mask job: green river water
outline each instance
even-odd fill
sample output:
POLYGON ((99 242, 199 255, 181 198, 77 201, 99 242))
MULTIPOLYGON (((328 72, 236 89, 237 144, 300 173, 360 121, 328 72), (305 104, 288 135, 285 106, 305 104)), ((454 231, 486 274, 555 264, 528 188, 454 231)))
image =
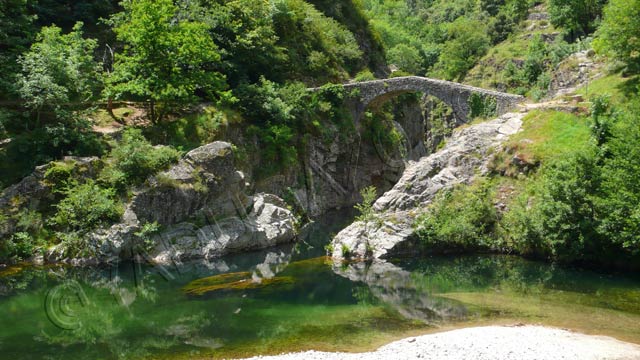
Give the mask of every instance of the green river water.
POLYGON ((124 263, 111 267, 88 268, 54 267, 13 267, 0 272, 0 359, 230 358, 313 349, 332 351, 366 351, 403 337, 469 326, 522 323, 555 326, 640 343, 640 277, 633 274, 607 274, 563 267, 506 256, 473 256, 435 257, 374 263, 334 264, 323 256, 331 234, 337 232, 351 220, 348 213, 334 213, 311 226, 298 244, 220 259, 187 263, 164 268, 124 263))

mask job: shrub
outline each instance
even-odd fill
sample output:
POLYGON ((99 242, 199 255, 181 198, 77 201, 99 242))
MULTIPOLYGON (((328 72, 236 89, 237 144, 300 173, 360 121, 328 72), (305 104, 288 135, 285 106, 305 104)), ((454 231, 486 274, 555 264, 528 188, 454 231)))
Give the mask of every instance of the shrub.
POLYGON ((497 213, 492 203, 493 190, 488 182, 481 182, 472 186, 462 185, 439 194, 428 209, 426 213, 418 218, 415 225, 417 234, 425 247, 441 250, 467 250, 489 248, 497 246, 493 236, 497 219, 497 213))
POLYGON ((123 184, 137 184, 142 182, 152 175, 174 163, 180 158, 180 153, 172 147, 163 146, 159 147, 152 146, 144 137, 139 129, 130 128, 124 131, 122 140, 111 152, 109 156, 110 163, 101 173, 100 178, 105 182, 113 186, 121 189, 123 184))
POLYGON ((375 76, 369 69, 365 69, 357 74, 354 79, 356 82, 360 82, 376 80, 375 76))
POLYGON ((496 100, 492 97, 488 96, 484 96, 476 93, 472 93, 468 101, 470 109, 469 118, 473 119, 479 117, 486 118, 490 118, 496 116, 497 112, 497 105, 496 100))
POLYGON ((26 232, 18 232, 14 234, 4 243, 0 252, 1 256, 7 258, 11 258, 15 260, 23 260, 33 256, 36 249, 36 242, 30 234, 26 232))
POLYGON ((59 192, 64 190, 71 179, 72 181, 75 166, 75 162, 54 162, 45 172, 44 177, 44 181, 50 186, 54 192, 59 192))
POLYGON ((366 223, 374 219, 374 215, 373 204, 375 202, 377 195, 377 191, 375 186, 370 186, 364 188, 360 190, 360 194, 363 198, 362 203, 354 205, 354 208, 361 214, 357 217, 357 221, 362 221, 366 223))
POLYGON ((119 220, 123 211, 121 204, 115 198, 114 190, 99 187, 92 179, 83 184, 68 187, 65 192, 66 196, 60 203, 56 205, 57 211, 55 215, 51 220, 58 228, 67 231, 90 231, 101 225, 109 224, 119 220))

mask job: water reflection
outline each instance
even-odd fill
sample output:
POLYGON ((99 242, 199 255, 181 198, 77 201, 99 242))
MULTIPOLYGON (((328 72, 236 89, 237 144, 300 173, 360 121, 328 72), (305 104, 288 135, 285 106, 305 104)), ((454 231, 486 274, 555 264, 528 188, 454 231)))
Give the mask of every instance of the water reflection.
POLYGON ((404 270, 400 267, 386 261, 378 260, 371 262, 362 262, 347 264, 337 263, 333 264, 333 271, 353 282, 361 282, 366 284, 370 292, 383 303, 392 308, 406 319, 417 320, 431 325, 447 321, 464 319, 468 313, 464 305, 456 301, 440 298, 436 296, 423 286, 421 277, 416 278, 411 272, 404 270))
POLYGON ((348 215, 338 214, 317 223, 305 231, 299 243, 257 252, 218 259, 178 263, 162 268, 147 264, 125 263, 110 267, 81 268, 61 267, 15 269, 0 276, 0 352, 5 358, 22 359, 104 358, 108 359, 153 357, 230 357, 315 348, 321 350, 353 350, 373 340, 394 337, 407 331, 491 316, 520 316, 537 321, 559 318, 559 326, 583 325, 613 334, 622 333, 640 339, 640 279, 562 268, 505 256, 436 257, 406 261, 337 264, 322 256, 332 232, 337 232, 350 219, 348 215))

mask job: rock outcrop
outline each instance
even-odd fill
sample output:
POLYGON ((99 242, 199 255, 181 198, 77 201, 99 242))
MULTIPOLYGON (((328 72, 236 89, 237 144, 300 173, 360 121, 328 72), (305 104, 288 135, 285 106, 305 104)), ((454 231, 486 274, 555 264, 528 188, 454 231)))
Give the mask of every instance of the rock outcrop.
MULTIPOLYGON (((45 176, 48 170, 55 165, 55 161, 47 164, 36 167, 33 173, 25 177, 18 183, 8 187, 0 193, 0 208, 1 214, 7 216, 6 220, 0 222, 0 239, 7 237, 16 231, 16 221, 7 215, 28 210, 46 210, 54 199, 54 184, 48 182, 45 176)), ((77 157, 67 156, 60 162, 73 165, 74 176, 80 178, 90 178, 95 177, 101 168, 101 162, 99 158, 95 157, 77 157)))
POLYGON ((343 252, 348 252, 351 257, 363 258, 367 257, 382 258, 396 254, 413 251, 412 241, 414 237, 413 223, 415 219, 433 199, 439 191, 453 186, 457 184, 470 182, 476 174, 486 172, 491 150, 498 146, 509 136, 518 132, 522 124, 523 113, 509 113, 493 120, 468 126, 455 131, 442 150, 418 161, 410 163, 397 184, 374 203, 375 219, 366 223, 361 221, 356 222, 339 233, 333 240, 333 258, 343 258, 343 252))
POLYGON ((230 253, 264 248, 291 241, 296 237, 297 220, 284 201, 274 195, 266 194, 247 195, 244 173, 236 171, 232 146, 225 142, 215 142, 191 151, 175 166, 149 179, 147 185, 135 192, 125 211, 122 222, 104 230, 92 233, 90 243, 94 245, 99 261, 109 261, 122 256, 141 256, 159 263, 167 263, 194 258, 214 258, 230 253), (141 235, 140 231, 147 223, 158 223, 161 227, 161 232, 148 236, 141 235))

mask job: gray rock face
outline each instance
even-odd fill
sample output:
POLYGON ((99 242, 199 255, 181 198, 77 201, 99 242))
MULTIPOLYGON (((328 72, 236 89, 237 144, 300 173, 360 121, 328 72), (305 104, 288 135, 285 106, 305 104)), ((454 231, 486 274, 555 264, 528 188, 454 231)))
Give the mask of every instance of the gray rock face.
MULTIPOLYGON (((52 167, 54 163, 50 163, 36 167, 33 173, 23 179, 18 183, 4 189, 0 195, 0 211, 8 215, 13 212, 17 212, 28 209, 31 210, 44 208, 53 200, 54 196, 51 185, 45 181, 45 175, 48 169, 52 167)), ((69 156, 61 160, 67 163, 74 163, 75 167, 76 175, 80 177, 95 177, 100 168, 100 160, 96 157, 73 157, 69 156)), ((16 231, 16 225, 14 221, 11 220, 0 223, 0 238, 6 237, 16 231)))
POLYGON ((230 253, 263 248, 291 241, 296 237, 297 220, 281 199, 274 195, 264 194, 249 196, 245 193, 245 178, 242 172, 236 171, 232 146, 224 142, 215 142, 190 151, 178 164, 148 180, 149 185, 137 191, 127 207, 122 222, 108 229, 94 233, 91 238, 100 259, 105 262, 120 256, 132 256, 136 253, 160 263, 196 258, 214 258, 230 253), (144 224, 155 222, 162 225, 162 231, 148 239, 143 247, 137 234, 144 224))
POLYGON ((457 184, 470 182, 478 172, 485 173, 491 150, 503 142, 509 136, 519 131, 524 113, 508 113, 496 119, 482 123, 469 126, 455 131, 442 150, 409 165, 396 185, 375 202, 374 207, 376 220, 366 223, 357 221, 339 233, 333 240, 333 258, 343 258, 343 249, 348 249, 350 256, 361 258, 367 257, 382 258, 394 254, 411 251, 411 241, 414 236, 413 223, 415 219, 433 199, 440 190, 452 187, 457 184))
POLYGON ((131 208, 141 222, 157 222, 162 225, 175 224, 191 218, 196 215, 215 217, 233 215, 244 212, 251 204, 250 200, 245 194, 245 181, 243 173, 236 171, 234 164, 234 157, 231 144, 223 142, 215 142, 191 151, 175 166, 168 170, 157 175, 149 180, 150 186, 137 192, 131 203, 131 208))
POLYGON ((199 258, 212 259, 229 253, 266 248, 291 241, 296 235, 296 221, 292 213, 287 209, 280 199, 272 195, 264 194, 259 194, 253 197, 253 210, 244 218, 233 216, 214 221, 210 224, 199 226, 189 223, 182 223, 171 227, 158 236, 154 238, 155 247, 149 252, 155 262, 166 263, 188 259, 199 258))

